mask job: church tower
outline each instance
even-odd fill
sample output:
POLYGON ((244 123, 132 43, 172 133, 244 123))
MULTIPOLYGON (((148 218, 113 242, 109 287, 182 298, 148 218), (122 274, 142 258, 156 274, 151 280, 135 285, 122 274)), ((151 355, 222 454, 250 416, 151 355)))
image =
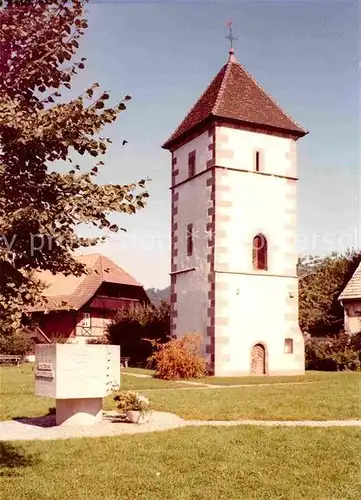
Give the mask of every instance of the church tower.
POLYGON ((203 337, 203 353, 213 374, 221 376, 260 374, 277 375, 304 374, 304 340, 298 324, 298 300, 297 255, 295 247, 296 229, 297 189, 296 141, 308 133, 287 116, 236 59, 232 48, 228 60, 176 130, 162 147, 172 153, 171 303, 172 307, 172 333, 178 337, 193 331, 203 337))

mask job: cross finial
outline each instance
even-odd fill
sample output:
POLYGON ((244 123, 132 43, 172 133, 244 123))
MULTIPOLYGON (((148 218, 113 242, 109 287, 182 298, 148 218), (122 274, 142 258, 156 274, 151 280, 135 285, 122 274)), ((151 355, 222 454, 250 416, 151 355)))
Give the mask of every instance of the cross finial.
POLYGON ((228 30, 229 28, 229 33, 225 38, 229 39, 230 43, 230 50, 233 50, 233 41, 236 40, 237 40, 237 38, 233 36, 232 27, 233 23, 232 21, 228 21, 227 24, 228 30))

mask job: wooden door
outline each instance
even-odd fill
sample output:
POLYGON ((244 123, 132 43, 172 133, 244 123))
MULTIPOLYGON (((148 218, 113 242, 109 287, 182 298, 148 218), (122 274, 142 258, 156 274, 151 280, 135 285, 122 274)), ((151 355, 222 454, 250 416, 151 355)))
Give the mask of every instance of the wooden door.
POLYGON ((257 344, 253 347, 251 357, 252 355, 251 364, 251 373, 255 375, 261 375, 266 373, 266 369, 265 350, 264 346, 260 344, 257 344))

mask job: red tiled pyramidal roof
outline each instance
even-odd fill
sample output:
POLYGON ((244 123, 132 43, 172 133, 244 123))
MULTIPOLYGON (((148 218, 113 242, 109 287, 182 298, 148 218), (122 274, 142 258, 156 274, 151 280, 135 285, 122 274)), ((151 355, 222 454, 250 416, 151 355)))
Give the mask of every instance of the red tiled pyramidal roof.
POLYGON ((75 255, 74 258, 86 266, 87 273, 80 276, 69 275, 67 276, 61 273, 53 274, 49 271, 42 271, 37 273, 37 277, 42 281, 46 283, 47 287, 43 294, 48 301, 46 305, 41 303, 36 307, 29 309, 29 311, 72 309, 78 310, 89 300, 93 297, 102 283, 112 283, 122 285, 129 285, 143 288, 136 280, 120 267, 108 258, 99 254, 75 255))
POLYGON ((218 118, 262 126, 275 129, 283 129, 300 138, 308 133, 288 116, 234 57, 234 51, 230 49, 230 56, 228 61, 221 69, 182 122, 171 136, 163 145, 163 149, 168 149, 188 133, 207 119, 218 118))

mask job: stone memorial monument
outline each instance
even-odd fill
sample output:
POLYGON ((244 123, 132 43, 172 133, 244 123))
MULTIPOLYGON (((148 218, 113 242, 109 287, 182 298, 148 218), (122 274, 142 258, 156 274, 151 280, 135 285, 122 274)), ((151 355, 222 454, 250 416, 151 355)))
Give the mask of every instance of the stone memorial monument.
POLYGON ((35 391, 36 395, 53 398, 56 400, 56 425, 90 425, 102 421, 102 398, 107 396, 115 389, 120 388, 120 347, 112 345, 68 344, 38 344, 36 348, 35 391))

